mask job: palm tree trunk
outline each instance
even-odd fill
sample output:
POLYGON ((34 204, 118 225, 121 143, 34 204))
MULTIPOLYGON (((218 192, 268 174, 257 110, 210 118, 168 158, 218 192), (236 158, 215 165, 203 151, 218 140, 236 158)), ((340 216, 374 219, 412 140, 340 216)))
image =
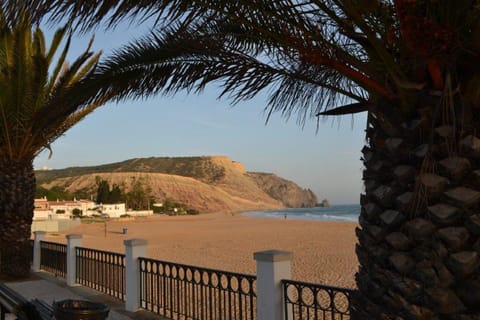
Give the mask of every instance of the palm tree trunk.
POLYGON ((31 234, 31 226, 33 214, 36 183, 32 161, 18 161, 0 158, 0 217, 1 221, 0 226, 0 271, 2 275, 19 278, 28 276, 30 269, 31 250, 29 242, 31 234))
POLYGON ((356 278, 359 294, 352 303, 356 319, 479 319, 480 311, 480 205, 480 141, 476 136, 480 127, 480 116, 457 98, 448 99, 424 95, 418 103, 418 109, 408 115, 395 112, 392 106, 380 105, 370 113, 366 132, 367 144, 363 150, 365 194, 361 196, 360 228, 356 229, 358 238, 357 253, 360 265, 356 278))

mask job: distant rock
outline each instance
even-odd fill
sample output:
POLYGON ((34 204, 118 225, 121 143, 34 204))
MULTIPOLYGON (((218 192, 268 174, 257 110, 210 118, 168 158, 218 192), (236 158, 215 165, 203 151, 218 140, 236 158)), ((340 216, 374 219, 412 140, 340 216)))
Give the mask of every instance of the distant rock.
POLYGON ((317 206, 322 207, 330 207, 329 201, 327 199, 323 199, 322 202, 317 205, 317 206))
POLYGON ((314 207, 317 201, 316 197, 311 190, 301 188, 293 182, 279 177, 274 174, 254 173, 246 173, 245 169, 241 163, 233 161, 224 155, 207 157, 149 158, 140 158, 114 163, 88 167, 75 167, 58 170, 36 171, 37 184, 47 189, 55 187, 60 187, 70 192, 82 191, 95 196, 96 190, 96 177, 106 180, 111 185, 129 186, 132 178, 140 179, 152 190, 152 194, 156 201, 161 201, 168 197, 185 204, 193 209, 203 212, 264 210, 287 207, 314 207))

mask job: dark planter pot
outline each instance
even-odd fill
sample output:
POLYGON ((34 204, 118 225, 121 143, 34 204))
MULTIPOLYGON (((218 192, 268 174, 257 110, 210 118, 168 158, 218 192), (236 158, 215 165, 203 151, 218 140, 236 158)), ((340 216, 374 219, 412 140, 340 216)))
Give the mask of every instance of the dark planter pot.
POLYGON ((88 301, 78 300, 72 300, 71 299, 59 301, 54 303, 54 316, 56 320, 103 320, 107 319, 109 311, 109 307, 105 304, 92 302, 88 301))

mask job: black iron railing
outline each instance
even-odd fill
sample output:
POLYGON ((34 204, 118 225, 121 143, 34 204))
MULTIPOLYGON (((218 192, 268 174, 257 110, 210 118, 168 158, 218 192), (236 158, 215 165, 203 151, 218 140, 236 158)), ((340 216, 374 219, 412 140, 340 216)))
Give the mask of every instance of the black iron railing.
POLYGON ((40 267, 41 269, 54 274, 56 276, 66 278, 66 252, 67 246, 64 244, 55 243, 53 242, 41 241, 40 244, 41 252, 40 267))
POLYGON ((334 287, 288 280, 283 280, 285 307, 285 320, 313 319, 324 320, 337 320, 350 319, 350 299, 354 290, 352 289, 334 287))
POLYGON ((106 251, 95 250, 81 247, 76 247, 76 282, 83 285, 104 293, 121 300, 125 301, 125 255, 106 251))
POLYGON ((256 316, 256 276, 221 271, 143 258, 140 258, 140 299, 141 307, 147 310, 172 319, 199 320, 254 320, 256 316))

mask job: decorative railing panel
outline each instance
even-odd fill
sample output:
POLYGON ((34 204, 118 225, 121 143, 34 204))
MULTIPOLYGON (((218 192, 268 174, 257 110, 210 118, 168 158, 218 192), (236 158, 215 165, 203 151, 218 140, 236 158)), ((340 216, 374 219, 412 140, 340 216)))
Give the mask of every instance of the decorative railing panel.
POLYGON ((83 285, 94 289, 121 300, 125 300, 125 255, 106 251, 95 250, 81 247, 76 247, 76 282, 83 285))
POLYGON ((341 288, 288 280, 283 280, 284 295, 285 303, 285 320, 313 319, 317 320, 337 320, 350 319, 350 299, 354 290, 345 288, 341 288))
POLYGON ((45 241, 41 241, 40 244, 41 252, 40 267, 41 269, 54 274, 56 276, 66 278, 66 253, 67 245, 63 244, 45 241))
POLYGON ((254 320, 256 316, 256 276, 221 271, 143 258, 140 258, 140 302, 142 308, 174 320, 254 320))

